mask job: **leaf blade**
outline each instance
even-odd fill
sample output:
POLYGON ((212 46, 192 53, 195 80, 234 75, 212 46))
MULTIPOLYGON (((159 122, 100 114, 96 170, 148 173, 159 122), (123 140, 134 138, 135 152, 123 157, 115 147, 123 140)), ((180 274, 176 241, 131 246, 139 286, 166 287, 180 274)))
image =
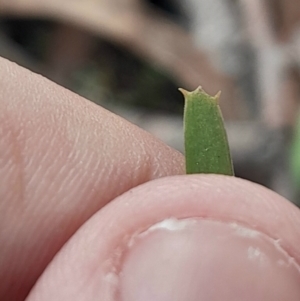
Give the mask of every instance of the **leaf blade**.
POLYGON ((186 171, 188 174, 195 173, 209 173, 229 175, 234 175, 233 167, 225 128, 220 108, 218 102, 220 93, 213 97, 204 92, 200 86, 195 91, 189 92, 183 89, 179 89, 183 94, 185 99, 184 120, 185 149, 186 161, 186 171))

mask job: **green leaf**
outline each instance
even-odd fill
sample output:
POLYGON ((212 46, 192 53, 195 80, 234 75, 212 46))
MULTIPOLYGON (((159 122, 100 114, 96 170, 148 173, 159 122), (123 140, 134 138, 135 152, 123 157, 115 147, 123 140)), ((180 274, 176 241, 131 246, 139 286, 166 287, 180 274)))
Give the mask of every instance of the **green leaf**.
POLYGON ((195 91, 189 92, 183 89, 179 89, 183 94, 185 99, 184 120, 185 149, 186 165, 186 173, 190 174, 195 173, 209 173, 229 175, 234 175, 233 167, 229 149, 227 137, 221 112, 218 102, 219 100, 220 92, 214 97, 209 95, 203 91, 201 87, 198 87, 195 91))
POLYGON ((300 196, 300 115, 299 115, 295 129, 294 135, 291 147, 290 164, 292 174, 292 178, 294 186, 297 191, 297 195, 298 193, 300 196))

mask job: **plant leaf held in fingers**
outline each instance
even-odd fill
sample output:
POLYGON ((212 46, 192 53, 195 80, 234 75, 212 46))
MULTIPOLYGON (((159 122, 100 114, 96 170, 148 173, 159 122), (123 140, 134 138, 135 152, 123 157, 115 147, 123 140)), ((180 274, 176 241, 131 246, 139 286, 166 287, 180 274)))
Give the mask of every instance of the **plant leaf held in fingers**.
POLYGON ((234 175, 233 167, 225 128, 219 104, 219 100, 220 92, 215 96, 211 96, 204 92, 200 86, 195 91, 189 92, 183 89, 179 89, 183 94, 185 99, 184 118, 185 153, 186 161, 186 174, 201 173, 209 173, 229 175, 234 175))

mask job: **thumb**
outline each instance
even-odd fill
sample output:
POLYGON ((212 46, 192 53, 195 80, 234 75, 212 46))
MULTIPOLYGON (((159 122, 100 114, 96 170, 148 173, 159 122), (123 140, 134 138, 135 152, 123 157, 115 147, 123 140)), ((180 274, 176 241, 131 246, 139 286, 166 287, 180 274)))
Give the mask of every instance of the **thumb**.
POLYGON ((267 301, 286 300, 293 301, 300 300, 300 270, 298 264, 300 260, 300 214, 298 209, 278 195, 258 185, 232 177, 209 175, 191 175, 170 177, 152 181, 135 188, 118 197, 96 214, 82 226, 59 253, 39 280, 27 301, 61 300, 148 301, 177 301, 220 300, 224 301, 245 300, 267 301))

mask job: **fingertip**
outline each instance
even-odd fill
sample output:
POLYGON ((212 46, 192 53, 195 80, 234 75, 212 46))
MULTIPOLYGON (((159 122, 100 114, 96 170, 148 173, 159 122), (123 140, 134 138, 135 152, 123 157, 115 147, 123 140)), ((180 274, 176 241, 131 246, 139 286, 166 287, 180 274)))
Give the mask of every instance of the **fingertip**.
POLYGON ((0 257, 1 266, 0 277, 3 281, 0 287, 0 300, 4 294, 10 300, 22 300, 54 255, 84 222, 111 200, 129 189, 142 183, 160 177, 184 173, 183 155, 134 125, 43 77, 4 59, 0 59, 0 171, 1 187, 0 191, 1 207, 0 214, 1 228, 6 230, 1 233, 0 240, 5 241, 0 257))
POLYGON ((146 300, 153 293, 157 300, 165 301, 178 296, 195 301, 201 292, 206 292, 202 300, 218 300, 221 296, 214 294, 219 288, 225 300, 234 300, 233 296, 244 296, 243 300, 298 300, 300 296, 300 277, 299 268, 300 256, 298 248, 300 241, 300 214, 297 208, 280 196, 261 186, 237 178, 211 175, 190 175, 170 177, 149 182, 133 189, 117 198, 94 216, 79 230, 57 257, 36 286, 35 292, 39 292, 40 300, 62 300, 66 293, 71 293, 75 300, 80 300, 78 288, 82 295, 88 296, 86 300, 91 300, 105 296, 106 300, 146 300), (211 288, 204 275, 209 275, 211 288), (191 225, 186 225, 183 221, 191 221, 191 225), (227 296, 224 291, 232 291, 227 296), (44 289, 40 290, 42 282, 44 289))

